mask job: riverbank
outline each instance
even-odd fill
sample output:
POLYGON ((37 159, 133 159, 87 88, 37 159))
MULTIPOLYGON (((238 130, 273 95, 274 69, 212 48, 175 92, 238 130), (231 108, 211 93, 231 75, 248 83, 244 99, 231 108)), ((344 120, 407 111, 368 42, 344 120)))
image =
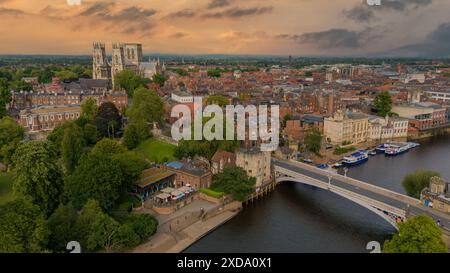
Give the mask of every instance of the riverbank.
POLYGON ((213 208, 204 212, 188 212, 171 220, 161 224, 158 228, 158 232, 151 238, 151 240, 135 248, 132 252, 135 253, 180 253, 208 234, 224 224, 236 216, 242 210, 242 203, 238 202, 233 202, 226 205, 213 208))

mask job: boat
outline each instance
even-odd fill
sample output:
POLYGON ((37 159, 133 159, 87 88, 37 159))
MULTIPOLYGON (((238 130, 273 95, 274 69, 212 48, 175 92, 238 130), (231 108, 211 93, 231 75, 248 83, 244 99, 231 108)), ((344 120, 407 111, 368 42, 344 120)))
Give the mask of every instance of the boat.
POLYGON ((412 142, 408 142, 409 147, 410 145, 410 149, 411 149, 421 146, 421 144, 412 142))
POLYGON ((385 153, 386 149, 391 148, 391 145, 386 143, 384 144, 378 145, 375 150, 380 153, 385 153))
POLYGON ((355 153, 354 153, 347 157, 344 157, 343 162, 344 165, 347 166, 355 166, 363 163, 369 160, 369 157, 367 153, 363 151, 359 151, 355 153))
POLYGON ((333 163, 332 167, 337 169, 343 167, 343 164, 339 162, 338 162, 334 164, 333 163))
POLYGON ((386 157, 387 156, 396 156, 404 153, 410 150, 412 148, 406 143, 402 143, 404 144, 392 145, 391 146, 391 147, 385 150, 386 157))
POLYGON ((375 150, 373 150, 368 153, 370 156, 374 156, 377 155, 377 151, 375 150))

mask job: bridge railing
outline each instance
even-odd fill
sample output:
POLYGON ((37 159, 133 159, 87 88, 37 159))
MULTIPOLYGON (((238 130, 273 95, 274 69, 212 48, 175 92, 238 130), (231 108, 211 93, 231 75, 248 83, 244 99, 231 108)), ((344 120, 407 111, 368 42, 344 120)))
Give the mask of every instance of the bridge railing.
POLYGON ((301 180, 310 185, 316 186, 323 189, 327 189, 335 193, 350 199, 354 199, 358 201, 364 203, 380 210, 388 212, 404 218, 406 217, 406 212, 404 209, 398 208, 376 200, 371 198, 337 186, 324 182, 314 178, 309 177, 305 175, 297 173, 294 171, 289 170, 282 167, 276 166, 275 170, 280 173, 284 174, 291 178, 301 180))
POLYGON ((419 199, 414 198, 377 186, 356 179, 337 174, 322 170, 310 165, 296 161, 291 160, 289 161, 280 161, 274 159, 275 162, 279 162, 289 164, 295 167, 298 167, 319 175, 325 176, 326 177, 331 176, 332 178, 344 183, 367 190, 374 193, 399 201, 403 202, 406 204, 419 209, 425 212, 438 217, 442 219, 450 220, 450 215, 421 205, 419 199))

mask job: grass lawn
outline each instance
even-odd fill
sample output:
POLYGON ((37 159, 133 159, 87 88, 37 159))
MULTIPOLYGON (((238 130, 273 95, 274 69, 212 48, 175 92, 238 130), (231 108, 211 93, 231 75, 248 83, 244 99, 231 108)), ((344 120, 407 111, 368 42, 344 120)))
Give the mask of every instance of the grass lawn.
POLYGON ((176 146, 158 140, 152 139, 148 139, 142 143, 136 148, 136 152, 152 162, 162 162, 164 158, 171 162, 177 159, 174 156, 174 151, 175 153, 176 146))
POLYGON ((4 204, 14 199, 12 192, 12 185, 13 183, 12 174, 0 173, 0 205, 4 204))

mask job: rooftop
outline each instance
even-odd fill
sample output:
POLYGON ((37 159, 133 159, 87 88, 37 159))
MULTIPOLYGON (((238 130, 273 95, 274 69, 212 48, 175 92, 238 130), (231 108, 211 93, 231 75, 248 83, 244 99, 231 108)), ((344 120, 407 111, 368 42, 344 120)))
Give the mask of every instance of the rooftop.
POLYGON ((167 171, 156 168, 145 169, 141 174, 140 178, 136 183, 135 181, 135 185, 142 187, 145 187, 161 180, 169 177, 175 175, 175 173, 170 171, 167 171))

